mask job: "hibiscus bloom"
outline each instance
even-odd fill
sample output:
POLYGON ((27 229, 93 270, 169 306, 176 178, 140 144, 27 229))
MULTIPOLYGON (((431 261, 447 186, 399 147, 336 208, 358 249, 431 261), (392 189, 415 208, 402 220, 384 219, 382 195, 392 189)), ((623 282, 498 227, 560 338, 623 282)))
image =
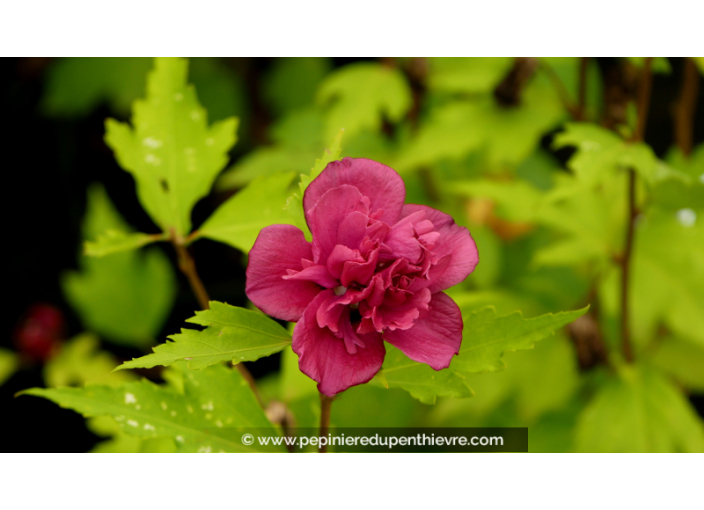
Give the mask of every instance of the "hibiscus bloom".
POLYGON ((291 225, 271 225, 261 231, 249 255, 246 289, 247 296, 261 310, 276 318, 297 323, 293 334, 292 349, 299 357, 300 370, 317 382, 320 393, 332 396, 352 386, 368 382, 382 367, 385 354, 384 341, 394 345, 413 360, 427 364, 436 370, 447 368, 461 345, 463 323, 459 307, 442 291, 463 281, 479 262, 477 248, 467 229, 456 225, 450 216, 427 206, 405 204, 405 186, 399 174, 389 167, 368 159, 345 159, 331 163, 306 189, 303 200, 306 222, 312 234, 312 243, 307 241, 299 228, 291 225))

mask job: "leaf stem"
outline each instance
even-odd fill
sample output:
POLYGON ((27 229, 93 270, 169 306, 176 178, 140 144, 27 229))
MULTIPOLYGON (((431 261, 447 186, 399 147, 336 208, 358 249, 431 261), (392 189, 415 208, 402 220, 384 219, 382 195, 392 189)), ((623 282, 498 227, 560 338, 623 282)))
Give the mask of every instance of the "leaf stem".
POLYGON ((579 108, 573 104, 568 91, 566 87, 558 75, 549 63, 546 62, 545 59, 540 59, 540 67, 553 86, 566 111, 576 120, 582 120, 580 114, 579 108))
POLYGON ((576 119, 583 122, 586 118, 586 100, 587 78, 589 63, 589 57, 581 57, 580 60, 579 79, 578 98, 578 104, 576 108, 576 119))
POLYGON ((194 260, 187 248, 182 242, 171 240, 177 252, 179 268, 187 278, 201 309, 205 310, 209 309, 209 296, 205 287, 197 272, 194 260))
MULTIPOLYGON (((620 260, 622 269, 621 280, 621 326, 622 348, 625 359, 628 363, 632 363, 634 359, 630 327, 630 282, 631 264, 635 222, 638 212, 636 204, 636 174, 634 168, 628 168, 628 219, 625 243, 624 253, 620 260)), ((637 101, 637 111, 638 115, 636 128, 630 142, 639 142, 643 140, 646 125, 652 85, 652 57, 648 57, 645 61, 640 80, 637 101)))
MULTIPOLYGON (((172 232, 171 241, 177 253, 179 269, 184 273, 196 298, 201 309, 205 310, 209 309, 210 298, 204 285, 198 274, 194 260, 185 244, 185 241, 179 236, 172 232)), ((253 377, 247 368, 241 362, 235 365, 243 377, 249 385, 261 407, 264 408, 264 403, 258 391, 253 377)))
POLYGON ((674 116, 675 140, 677 145, 685 157, 689 157, 693 144, 693 121, 697 100, 699 84, 699 74, 694 60, 690 58, 685 58, 683 73, 683 82, 680 97, 675 107, 674 116))
MULTIPOLYGON (((323 437, 328 435, 332 402, 333 402, 334 398, 320 393, 321 409, 321 413, 320 428, 319 437, 323 437)), ((327 453, 327 443, 320 448, 320 453, 327 453)))

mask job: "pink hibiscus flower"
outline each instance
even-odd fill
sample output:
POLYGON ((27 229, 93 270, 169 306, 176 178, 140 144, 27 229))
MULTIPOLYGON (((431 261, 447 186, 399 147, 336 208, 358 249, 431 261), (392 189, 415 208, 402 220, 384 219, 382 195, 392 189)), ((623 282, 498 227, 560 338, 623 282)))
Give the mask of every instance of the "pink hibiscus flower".
POLYGON ((477 248, 467 229, 456 225, 450 216, 427 206, 405 204, 405 186, 400 176, 390 167, 368 159, 345 159, 331 163, 306 189, 303 200, 306 221, 312 234, 312 243, 306 241, 302 230, 290 225, 271 225, 261 231, 249 255, 246 289, 247 296, 260 309, 273 317, 297 323, 293 335, 292 349, 299 357, 299 369, 317 382, 320 393, 332 396, 352 386, 368 382, 382 367, 385 354, 384 341, 396 346, 410 358, 438 370, 448 367, 453 356, 460 351, 463 323, 459 307, 442 291, 463 281, 479 262, 477 248))

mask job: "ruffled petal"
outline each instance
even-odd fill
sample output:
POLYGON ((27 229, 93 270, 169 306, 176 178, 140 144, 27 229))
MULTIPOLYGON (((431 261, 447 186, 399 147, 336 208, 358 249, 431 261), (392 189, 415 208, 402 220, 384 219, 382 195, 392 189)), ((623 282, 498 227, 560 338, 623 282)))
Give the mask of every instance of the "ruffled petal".
POLYGON ((249 260, 246 272, 246 295, 262 311, 276 318, 297 323, 310 302, 320 293, 322 287, 311 281, 291 279, 286 279, 291 269, 298 271, 303 270, 302 259, 312 259, 311 243, 307 242, 302 231, 293 225, 271 225, 261 230, 253 247, 249 254, 249 260))
POLYGON ((345 158, 340 161, 334 161, 328 164, 321 174, 309 184, 305 192, 303 202, 306 219, 309 225, 308 211, 317 203, 328 190, 347 184, 356 187, 362 195, 370 199, 370 212, 374 213, 379 210, 383 211, 378 219, 390 225, 394 224, 400 217, 405 199, 405 186, 402 179, 396 171, 386 165, 364 158, 345 158))
POLYGON ((288 275, 283 277, 286 280, 306 280, 317 283, 319 285, 325 288, 335 288, 338 284, 337 280, 331 276, 326 266, 315 265, 304 268, 302 271, 288 270, 288 275))
POLYGON ((462 337, 463 322, 460 310, 454 301, 444 293, 440 292, 432 296, 428 315, 416 322, 413 327, 407 330, 386 331, 383 335, 384 340, 398 348, 412 360, 428 364, 435 370, 440 370, 448 367, 454 354, 459 354, 462 337))
MULTIPOLYGON (((346 343, 356 346, 356 351, 353 355, 348 352, 345 339, 336 337, 328 328, 319 328, 316 318, 318 308, 334 294, 331 290, 325 290, 312 301, 295 327, 293 336, 292 349, 299 357, 299 366, 302 372, 317 382, 319 391, 328 396, 333 396, 352 386, 368 382, 380 370, 384 360, 385 350, 380 334, 374 333, 363 335, 357 334, 346 343)), ((344 334, 351 329, 344 325, 339 330, 344 334)))
POLYGON ((437 260, 449 254, 452 256, 448 267, 432 282, 428 288, 433 293, 449 288, 463 281, 474 269, 479 261, 477 247, 468 230, 456 224, 451 216, 430 207, 422 205, 408 204, 403 207, 402 217, 409 216, 419 211, 425 211, 425 218, 433 223, 433 230, 441 234, 435 242, 433 251, 437 260))
POLYGON ((319 264, 325 264, 329 256, 338 242, 338 235, 340 227, 351 213, 356 211, 368 214, 367 205, 359 191, 354 186, 343 185, 336 188, 328 190, 315 204, 311 209, 307 210, 306 215, 307 222, 313 237, 313 253, 315 262, 319 264))

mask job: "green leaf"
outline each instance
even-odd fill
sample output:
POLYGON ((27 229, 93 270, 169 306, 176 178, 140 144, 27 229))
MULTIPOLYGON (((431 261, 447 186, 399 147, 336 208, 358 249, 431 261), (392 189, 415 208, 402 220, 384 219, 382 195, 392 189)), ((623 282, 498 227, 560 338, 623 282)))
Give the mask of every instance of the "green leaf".
POLYGON ((665 337, 659 344, 653 352, 648 352, 648 359, 654 366, 661 370, 686 387, 699 393, 704 393, 704 356, 704 346, 691 341, 675 337, 665 337))
POLYGON ((90 450, 90 453, 139 453, 142 448, 143 439, 124 433, 122 429, 118 423, 108 415, 86 419, 86 428, 98 437, 109 438, 98 443, 90 450))
POLYGON ((146 380, 127 383, 117 388, 100 385, 90 385, 83 388, 69 388, 53 389, 33 388, 20 393, 46 398, 65 408, 72 409, 86 417, 109 415, 116 420, 127 434, 143 438, 169 437, 175 440, 179 452, 213 452, 284 451, 282 447, 244 446, 240 440, 244 428, 266 428, 272 436, 279 435, 267 419, 247 383, 238 371, 219 365, 200 371, 187 370, 184 374, 184 394, 180 394, 169 388, 157 385, 146 380))
MULTIPOLYGON (((176 281, 173 269, 167 257, 158 248, 143 252, 119 252, 99 258, 81 256, 80 263, 81 271, 68 271, 62 275, 61 284, 67 300, 76 311, 86 328, 101 335, 108 340, 123 344, 141 346, 151 345, 167 317, 175 297, 176 281)), ((90 238, 101 232, 113 229, 127 232, 129 228, 117 212, 102 187, 93 186, 89 188, 87 209, 82 227, 84 238, 90 238)))
POLYGON ((259 233, 263 228, 275 224, 295 224, 295 218, 285 210, 287 200, 291 193, 290 188, 295 176, 292 172, 257 178, 221 205, 205 222, 198 231, 198 237, 205 237, 228 244, 246 253, 251 249, 259 233))
POLYGON ((179 58, 156 58, 154 70, 149 73, 147 84, 147 98, 134 103, 132 121, 133 127, 110 118, 106 123, 106 142, 114 151, 120 165, 132 174, 137 183, 137 191, 141 204, 165 233, 174 230, 177 235, 185 235, 191 229, 190 212, 196 202, 208 193, 216 176, 227 162, 227 151, 234 145, 237 119, 233 118, 218 122, 208 128, 206 111, 199 105, 193 86, 187 84, 187 60, 179 58))
POLYGON ((507 220, 524 222, 533 220, 543 194, 538 188, 523 180, 514 180, 501 182, 485 179, 470 181, 449 181, 443 186, 447 194, 473 198, 488 198, 495 202, 498 207, 496 212, 501 217, 507 220))
POLYGON ((244 127, 249 116, 250 104, 248 96, 247 86, 243 78, 222 58, 203 57, 189 58, 189 76, 198 93, 198 97, 211 122, 222 120, 235 116, 239 118, 239 125, 244 127))
POLYGON ((84 251, 85 255, 89 256, 100 257, 114 253, 125 251, 134 250, 151 243, 167 239, 163 234, 127 233, 116 230, 107 230, 94 241, 86 241, 84 251))
POLYGON ((342 137, 345 133, 344 129, 340 129, 330 145, 330 149, 325 149, 321 158, 316 159, 315 163, 309 174, 301 174, 299 186, 300 190, 289 197, 286 204, 285 209, 293 218, 292 222, 303 230, 307 240, 311 241, 311 235, 307 226, 305 219, 302 202, 305 191, 308 186, 325 168, 329 163, 340 159, 342 137))
POLYGON ((52 116, 75 116, 86 115, 105 100, 116 113, 127 114, 132 101, 144 93, 144 77, 153 63, 151 58, 133 57, 122 58, 102 57, 59 58, 49 67, 45 91, 42 101, 42 110, 52 116))
POLYGON ((97 337, 89 333, 84 333, 63 344, 57 355, 51 358, 44 367, 44 379, 47 386, 51 387, 74 386, 82 386, 86 384, 103 384, 115 387, 125 382, 134 380, 135 376, 129 372, 111 373, 118 362, 109 352, 99 350, 99 342, 97 337))
POLYGON ((319 176, 329 163, 340 159, 342 138, 345 133, 345 129, 343 128, 336 133, 330 145, 329 149, 325 149, 322 156, 316 159, 313 167, 308 175, 302 174, 300 186, 301 190, 301 197, 307 187, 315 178, 319 176))
POLYGON ((494 307, 489 307, 464 316, 463 339, 459 355, 454 357, 450 367, 453 371, 473 373, 504 370, 506 366, 502 358, 504 352, 533 348, 535 342, 554 334, 555 330, 575 320, 587 311, 588 307, 579 310, 554 314, 547 314, 531 319, 523 319, 521 312, 515 312, 507 316, 497 317, 494 307))
POLYGON ((332 426, 349 427, 407 427, 412 424, 414 417, 427 415, 429 409, 421 404, 408 393, 399 389, 387 389, 367 384, 350 387, 337 396, 331 410, 331 422, 332 426))
POLYGON ((288 347, 282 351, 281 362, 281 376, 279 381, 281 398, 288 402, 312 395, 318 398, 318 391, 316 386, 316 382, 301 372, 298 363, 298 356, 288 347))
POLYGON ((3 349, 0 349, 0 386, 15 373, 19 366, 19 358, 17 354, 11 351, 3 349))
POLYGON ((488 167, 501 169, 507 165, 517 165, 533 153, 546 131, 558 124, 565 115, 564 109, 551 87, 542 76, 535 76, 525 90, 519 106, 507 107, 499 105, 491 94, 485 94, 473 99, 464 99, 441 104, 430 111, 429 118, 420 128, 417 134, 392 166, 403 171, 447 160, 452 161, 460 160, 476 150, 485 149, 488 167))
POLYGON ((378 64, 365 62, 348 65, 332 73, 322 83, 318 91, 318 101, 322 103, 332 103, 328 110, 327 129, 327 137, 331 138, 342 128, 351 136, 364 129, 379 130, 384 116, 391 122, 398 122, 410 108, 412 103, 411 90, 401 71, 378 64))
POLYGON ((514 59, 506 57, 502 58, 493 58, 442 57, 428 59, 428 86, 430 90, 457 93, 475 94, 491 92, 501 81, 511 68, 514 59))
POLYGON ((283 172, 293 172, 300 174, 308 171, 310 164, 323 150, 326 145, 326 141, 324 137, 324 117, 321 111, 315 108, 302 109, 290 113, 272 125, 269 134, 275 144, 259 147, 240 158, 234 165, 226 170, 219 178, 215 189, 222 190, 241 187, 257 177, 283 172))
POLYGON ((281 114, 313 104, 315 97, 316 90, 319 84, 332 68, 332 64, 329 58, 307 57, 300 58, 278 58, 274 61, 271 71, 267 74, 262 93, 265 99, 275 113, 281 114))
POLYGON ((449 369, 435 371, 426 364, 412 361, 398 349, 387 344, 387 348, 382 373, 389 388, 401 388, 407 391, 415 398, 426 404, 435 404, 437 396, 449 396, 461 398, 474 396, 474 391, 465 383, 465 377, 449 369))
POLYGON ((656 372, 645 367, 627 366, 622 368, 616 376, 608 376, 589 405, 584 410, 579 418, 576 433, 576 447, 579 452, 704 452, 704 427, 701 420, 684 396, 668 381, 656 372))
MULTIPOLYGON (((647 214, 643 215, 637 225, 631 264, 631 324, 634 340, 638 346, 644 346, 656 336, 660 325, 664 325, 679 336, 704 346, 704 324, 701 319, 704 315, 704 267, 701 256, 704 245, 704 224, 694 212, 694 222, 684 221, 676 212, 652 210, 647 214)), ((613 316, 620 315, 620 275, 614 270, 604 278, 600 291, 604 311, 613 316)))
POLYGON ((590 185, 598 184, 618 169, 633 168, 646 182, 651 183, 674 178, 684 180, 689 180, 686 175, 670 167, 656 157, 652 149, 643 142, 635 143, 629 143, 614 133, 595 124, 587 123, 567 123, 565 131, 556 135, 553 144, 554 148, 573 146, 577 148, 576 153, 569 160, 568 167, 574 171, 578 178, 590 185))
POLYGON ((595 262, 600 265, 607 265, 623 243, 624 216, 626 191, 626 174, 621 174, 618 178, 604 181, 599 189, 592 189, 582 181, 572 176, 561 176, 554 189, 545 195, 536 213, 536 221, 566 235, 546 247, 539 249, 535 254, 533 262, 538 265, 553 266, 561 266, 576 265, 588 262, 595 262))
POLYGON ((280 351, 291 344, 291 338, 287 331, 276 322, 262 314, 215 301, 210 301, 210 310, 198 311, 195 317, 186 320, 190 323, 206 326, 205 330, 182 329, 180 334, 169 336, 174 341, 155 346, 154 353, 124 363, 118 369, 149 368, 159 365, 167 366, 178 361, 187 360, 189 369, 197 369, 225 361, 231 361, 235 364, 244 361, 253 361, 280 351))

